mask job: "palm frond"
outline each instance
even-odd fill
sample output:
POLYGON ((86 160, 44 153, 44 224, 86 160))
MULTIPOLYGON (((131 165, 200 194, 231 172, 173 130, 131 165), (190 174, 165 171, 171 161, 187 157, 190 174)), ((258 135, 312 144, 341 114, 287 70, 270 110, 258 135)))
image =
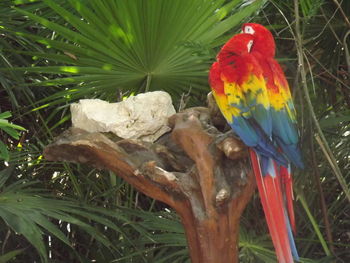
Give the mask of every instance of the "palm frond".
MULTIPOLYGON (((225 5, 223 1, 211 1, 205 0, 189 1, 181 0, 174 2, 160 0, 154 1, 89 1, 88 3, 80 1, 63 1, 43 0, 41 4, 45 4, 45 10, 49 8, 64 20, 53 21, 43 15, 42 8, 31 10, 24 8, 14 8, 17 12, 51 30, 52 34, 46 35, 34 34, 23 28, 18 30, 6 25, 2 25, 2 31, 33 40, 47 47, 41 51, 17 50, 18 54, 33 56, 37 59, 35 67, 15 67, 10 70, 41 73, 47 75, 50 80, 38 79, 33 81, 33 85, 54 86, 68 86, 67 94, 74 92, 75 96, 70 97, 65 101, 79 98, 91 94, 107 92, 111 100, 116 100, 116 90, 135 92, 164 89, 177 97, 191 88, 192 93, 199 94, 207 87, 207 70, 211 61, 208 49, 218 44, 215 40, 234 27, 262 6, 263 1, 255 1, 251 4, 242 6, 243 1, 233 1, 225 5), (59 66, 47 66, 46 60, 59 66), (201 50, 201 56, 196 55, 196 49, 201 50)), ((54 94, 41 100, 40 103, 53 101, 60 95, 54 94)))

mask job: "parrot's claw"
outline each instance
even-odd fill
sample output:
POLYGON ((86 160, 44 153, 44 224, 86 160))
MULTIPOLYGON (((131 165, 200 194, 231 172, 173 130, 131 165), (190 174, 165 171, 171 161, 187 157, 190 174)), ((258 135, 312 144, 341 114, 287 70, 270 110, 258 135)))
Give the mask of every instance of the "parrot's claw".
POLYGON ((221 143, 226 139, 230 137, 234 137, 239 140, 237 136, 235 134, 233 130, 230 130, 224 133, 222 133, 216 136, 214 140, 214 143, 217 145, 221 143))
POLYGON ((240 139, 238 139, 232 131, 230 131, 223 134, 217 136, 214 142, 216 145, 228 158, 233 160, 244 157, 244 156, 248 156, 248 152, 246 150, 247 148, 240 139))

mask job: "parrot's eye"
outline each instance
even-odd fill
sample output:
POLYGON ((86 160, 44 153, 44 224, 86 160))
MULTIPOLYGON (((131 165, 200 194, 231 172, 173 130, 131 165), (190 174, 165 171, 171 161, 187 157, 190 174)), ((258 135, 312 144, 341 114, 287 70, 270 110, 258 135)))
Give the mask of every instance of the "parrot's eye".
POLYGON ((251 26, 248 26, 244 27, 244 33, 250 34, 254 34, 255 32, 255 31, 251 26))

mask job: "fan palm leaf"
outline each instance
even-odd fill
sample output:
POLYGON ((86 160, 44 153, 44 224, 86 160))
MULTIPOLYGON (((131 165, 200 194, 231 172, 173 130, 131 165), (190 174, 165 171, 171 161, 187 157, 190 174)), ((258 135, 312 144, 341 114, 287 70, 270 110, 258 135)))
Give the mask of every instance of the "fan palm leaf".
POLYGON ((19 7, 14 10, 49 30, 50 34, 35 34, 26 29, 16 29, 6 24, 1 26, 1 30, 7 34, 13 34, 36 42, 46 46, 47 50, 16 50, 19 54, 32 56, 36 61, 33 67, 18 67, 14 70, 41 73, 47 77, 33 80, 30 85, 59 87, 64 86, 69 88, 42 99, 40 103, 51 101, 59 103, 93 94, 109 94, 108 99, 116 100, 117 90, 135 92, 164 89, 176 97, 192 88, 193 93, 200 94, 207 86, 207 71, 213 55, 210 53, 210 49, 220 44, 220 37, 262 6, 263 1, 259 0, 250 2, 236 0, 225 4, 224 0, 214 1, 204 0, 188 1, 184 0, 170 1, 159 0, 151 1, 134 0, 130 1, 91 0, 87 2, 67 0, 43 0, 37 2, 54 12, 60 19, 45 16, 41 8, 30 10, 19 7))

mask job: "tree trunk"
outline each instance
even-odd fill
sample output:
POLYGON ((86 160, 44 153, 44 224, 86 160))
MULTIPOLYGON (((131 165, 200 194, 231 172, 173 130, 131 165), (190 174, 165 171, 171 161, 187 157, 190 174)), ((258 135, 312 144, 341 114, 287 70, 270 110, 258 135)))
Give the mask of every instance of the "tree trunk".
POLYGON ((174 115, 169 120, 169 124, 172 128, 172 132, 164 135, 153 144, 135 140, 122 139, 99 133, 90 133, 80 129, 72 128, 65 132, 52 144, 47 146, 44 151, 45 158, 54 161, 69 161, 81 163, 87 163, 92 166, 110 170, 123 178, 140 192, 165 203, 172 207, 180 216, 184 226, 189 248, 192 263, 212 263, 218 262, 233 263, 238 262, 238 245, 239 223, 240 217, 255 189, 254 178, 247 157, 247 149, 231 134, 222 134, 210 122, 214 119, 213 112, 206 108, 196 107, 174 115))

